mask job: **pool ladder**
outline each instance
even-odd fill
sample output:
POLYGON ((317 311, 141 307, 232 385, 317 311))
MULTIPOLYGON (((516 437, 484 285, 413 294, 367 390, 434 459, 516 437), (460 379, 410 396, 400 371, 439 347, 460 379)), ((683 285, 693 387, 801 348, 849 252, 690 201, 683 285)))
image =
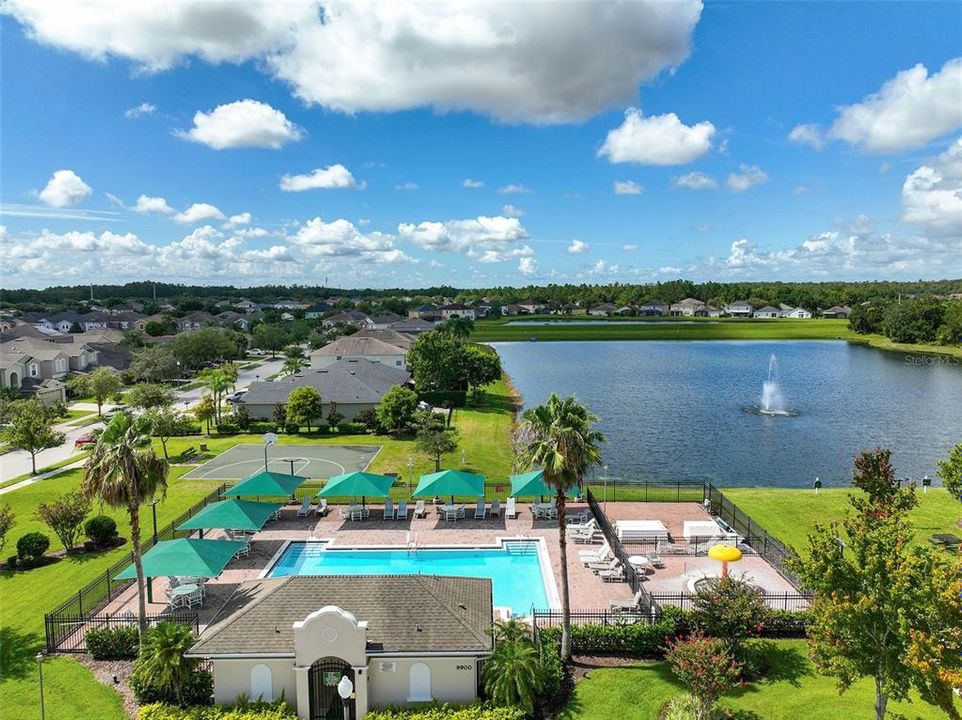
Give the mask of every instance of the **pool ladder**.
POLYGON ((415 554, 417 553, 419 543, 417 533, 408 532, 406 535, 406 546, 408 555, 415 554))
POLYGON ((507 553, 511 555, 533 555, 537 554, 537 547, 534 542, 526 541, 518 541, 514 542, 505 542, 503 546, 507 553))

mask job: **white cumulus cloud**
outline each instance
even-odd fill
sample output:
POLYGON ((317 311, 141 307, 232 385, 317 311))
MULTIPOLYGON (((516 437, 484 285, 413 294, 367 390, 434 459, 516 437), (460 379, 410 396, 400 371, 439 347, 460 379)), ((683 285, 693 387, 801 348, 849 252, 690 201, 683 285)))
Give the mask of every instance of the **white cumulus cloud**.
POLYGON ((151 115, 156 111, 156 107, 154 104, 147 102, 141 102, 139 105, 132 107, 125 111, 124 116, 128 119, 133 119, 147 115, 151 115))
POLYGON ((739 172, 730 174, 727 179, 726 184, 729 190, 738 193, 746 191, 754 187, 767 181, 768 177, 767 173, 757 166, 751 166, 743 164, 739 166, 739 172))
POLYGON ((923 228, 933 234, 962 236, 962 137, 932 162, 919 167, 906 178, 902 188, 903 220, 923 228))
POLYGON ((484 187, 484 182, 482 181, 470 178, 465 178, 462 182, 462 187, 474 189, 484 187))
POLYGON ((644 191, 644 187, 633 181, 615 181, 613 184, 613 190, 616 195, 641 195, 644 191))
POLYGON ((226 217, 223 212, 215 206, 207 203, 194 203, 184 211, 176 214, 173 219, 178 223, 185 224, 194 224, 210 220, 222 220, 226 217))
POLYGON ((38 194, 39 199, 49 206, 58 208, 71 207, 92 194, 92 188, 78 175, 71 169, 56 170, 46 185, 38 194))
POLYGON ((474 218, 442 222, 426 221, 417 224, 403 223, 398 227, 399 237, 428 251, 462 253, 483 263, 500 262, 511 258, 533 256, 533 250, 522 242, 529 236, 519 219, 500 216, 479 216, 474 218))
POLYGON ((842 140, 870 152, 881 153, 893 153, 922 146, 962 127, 962 57, 946 61, 941 70, 930 75, 922 63, 901 72, 884 84, 879 91, 868 96, 862 102, 841 108, 829 132, 830 137, 842 140))
POLYGON ((501 210, 503 215, 510 217, 520 217, 524 215, 524 211, 520 208, 512 204, 509 203, 502 206, 501 210))
POLYGON ((531 188, 519 183, 513 183, 504 186, 498 189, 498 193, 503 194, 528 194, 532 192, 531 188))
POLYGON ((281 179, 279 187, 282 191, 291 192, 299 192, 314 189, 346 189, 355 188, 362 189, 366 183, 358 183, 350 171, 343 164, 336 164, 323 168, 314 169, 310 174, 290 175, 285 174, 281 179))
POLYGON ((311 257, 327 260, 349 258, 355 258, 376 263, 410 262, 413 260, 396 246, 395 240, 391 235, 378 232, 364 233, 348 220, 342 219, 326 222, 319 217, 315 217, 303 225, 291 239, 304 253, 311 257))
POLYGON ((172 215, 175 211, 163 197, 153 197, 143 194, 138 197, 133 209, 136 212, 144 214, 153 213, 172 215))
POLYGON ((709 151, 711 147, 711 140, 717 130, 712 123, 705 121, 692 126, 685 126, 675 113, 646 117, 639 108, 628 108, 622 125, 610 131, 598 153, 598 157, 605 156, 613 163, 632 163, 663 166, 684 164, 694 161, 709 151))
POLYGON ((807 145, 819 151, 823 149, 825 141, 824 135, 820 127, 816 124, 810 123, 796 125, 791 131, 788 136, 788 140, 795 143, 807 145))
POLYGON ((210 112, 199 111, 194 115, 192 128, 175 132, 180 137, 219 150, 233 148, 262 148, 279 149, 285 144, 301 140, 304 136, 303 131, 293 123, 280 111, 265 103, 249 99, 245 99, 218 106, 210 112))
POLYGON ((671 180, 672 187, 693 190, 698 190, 715 189, 718 185, 714 178, 702 172, 696 171, 674 177, 671 180))
POLYGON ((573 239, 567 248, 567 252, 571 254, 579 254, 585 252, 588 248, 588 244, 583 241, 577 239, 573 239))
POLYGON ((522 275, 533 275, 537 270, 538 264, 535 258, 530 256, 528 257, 523 257, 519 259, 518 270, 522 275))

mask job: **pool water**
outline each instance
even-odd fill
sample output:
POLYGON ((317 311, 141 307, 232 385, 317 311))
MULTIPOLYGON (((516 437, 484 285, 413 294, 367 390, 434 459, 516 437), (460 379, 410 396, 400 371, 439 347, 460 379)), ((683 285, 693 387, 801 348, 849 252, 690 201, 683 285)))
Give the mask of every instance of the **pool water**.
POLYGON ((502 547, 477 549, 399 549, 341 550, 329 548, 322 542, 292 542, 270 570, 267 577, 284 577, 294 575, 400 575, 427 574, 462 577, 478 577, 492 579, 494 606, 510 607, 513 615, 529 616, 532 607, 544 609, 549 606, 536 542, 506 542, 502 547))

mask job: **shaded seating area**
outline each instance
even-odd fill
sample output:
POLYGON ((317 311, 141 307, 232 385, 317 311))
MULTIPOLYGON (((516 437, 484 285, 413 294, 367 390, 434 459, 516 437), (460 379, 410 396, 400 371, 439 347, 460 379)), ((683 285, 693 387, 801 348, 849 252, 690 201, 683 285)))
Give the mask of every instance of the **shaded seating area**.
POLYGON ((177 531, 199 531, 199 537, 203 539, 205 530, 218 529, 226 531, 243 531, 251 533, 261 530, 267 522, 274 518, 282 506, 278 504, 274 504, 235 499, 229 499, 208 505, 195 515, 177 527, 177 531))
POLYGON ((274 472, 265 470, 254 474, 225 491, 224 497, 276 497, 293 498, 296 491, 308 478, 294 475, 274 472))
POLYGON ((390 497, 390 490, 393 485, 395 478, 391 476, 356 471, 331 477, 322 489, 315 495, 320 498, 326 510, 327 499, 334 497, 349 497, 353 502, 340 508, 339 514, 342 519, 352 521, 361 521, 370 518, 370 510, 366 505, 366 497, 384 498, 383 519, 394 519, 393 501, 390 497), (358 497, 362 498, 360 505, 355 502, 358 497))

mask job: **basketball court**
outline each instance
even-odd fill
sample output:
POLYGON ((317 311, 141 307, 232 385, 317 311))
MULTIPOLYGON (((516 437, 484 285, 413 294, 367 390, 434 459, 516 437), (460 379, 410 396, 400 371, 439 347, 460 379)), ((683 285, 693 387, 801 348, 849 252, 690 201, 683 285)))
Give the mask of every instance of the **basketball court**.
MULTIPOLYGON (((272 445, 267 448, 267 468, 271 471, 305 476, 312 479, 324 479, 343 473, 366 469, 380 450, 381 445, 272 445)), ((265 446, 258 444, 238 444, 181 477, 190 479, 241 480, 265 468, 265 446)))

